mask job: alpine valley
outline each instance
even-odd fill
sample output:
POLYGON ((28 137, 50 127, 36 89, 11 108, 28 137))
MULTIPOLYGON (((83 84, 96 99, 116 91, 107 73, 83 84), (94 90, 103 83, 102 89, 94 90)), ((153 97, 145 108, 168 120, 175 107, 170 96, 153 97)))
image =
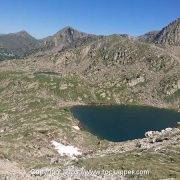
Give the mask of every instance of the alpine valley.
MULTIPOLYGON (((14 173, 13 179, 32 179, 32 169, 37 169, 41 172, 45 169, 59 169, 65 173, 68 169, 75 170, 82 170, 88 174, 88 170, 105 170, 132 169, 136 170, 145 169, 150 171, 146 179, 180 178, 180 129, 178 122, 176 127, 168 127, 164 130, 154 131, 148 131, 143 138, 114 142, 99 137, 90 132, 73 114, 71 107, 87 105, 94 106, 115 105, 138 106, 167 109, 178 112, 180 108, 180 17, 159 31, 152 31, 138 37, 134 37, 126 34, 98 35, 89 34, 76 30, 71 27, 66 27, 51 36, 41 39, 36 39, 25 31, 21 31, 17 33, 5 34, 0 34, 0 173, 2 178, 10 177, 14 173), (66 148, 64 152, 59 151, 66 148)), ((145 179, 131 174, 121 179, 132 178, 145 179)), ((93 174, 93 179, 101 178, 101 175, 93 174)), ((72 177, 82 179, 80 174, 72 177)))

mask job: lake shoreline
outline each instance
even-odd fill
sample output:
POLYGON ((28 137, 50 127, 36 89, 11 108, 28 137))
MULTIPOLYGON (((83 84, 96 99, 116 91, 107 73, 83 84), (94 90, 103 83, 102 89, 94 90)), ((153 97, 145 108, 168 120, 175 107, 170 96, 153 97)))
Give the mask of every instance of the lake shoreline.
POLYGON ((80 105, 74 106, 69 109, 72 115, 75 119, 78 124, 80 124, 81 129, 83 129, 89 132, 98 137, 109 141, 118 142, 140 138, 143 138, 145 133, 149 131, 161 130, 170 127, 176 127, 178 122, 180 118, 180 114, 178 111, 171 109, 159 108, 147 106, 131 105, 94 105, 80 105))

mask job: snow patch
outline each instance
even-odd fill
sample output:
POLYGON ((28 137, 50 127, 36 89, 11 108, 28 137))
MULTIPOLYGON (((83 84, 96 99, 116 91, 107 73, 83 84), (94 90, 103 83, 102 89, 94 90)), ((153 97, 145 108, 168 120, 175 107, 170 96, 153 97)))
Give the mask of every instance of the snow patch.
POLYGON ((77 156, 82 154, 83 153, 79 152, 79 149, 73 146, 67 146, 57 142, 53 140, 52 142, 51 140, 52 145, 56 146, 55 147, 55 148, 61 156, 68 155, 66 156, 72 157, 77 156))
POLYGON ((74 129, 79 130, 81 129, 77 126, 73 126, 74 129))

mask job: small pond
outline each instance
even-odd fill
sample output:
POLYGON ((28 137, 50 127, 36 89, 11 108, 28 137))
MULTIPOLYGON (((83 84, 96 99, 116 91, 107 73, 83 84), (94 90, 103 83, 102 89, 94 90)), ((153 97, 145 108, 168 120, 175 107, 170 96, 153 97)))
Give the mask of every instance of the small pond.
POLYGON ((145 133, 150 130, 160 130, 164 129, 168 127, 175 127, 178 121, 180 121, 180 113, 172 110, 153 108, 154 107, 134 106, 127 106, 123 105, 119 106, 95 106, 77 106, 72 108, 71 110, 75 118, 79 120, 82 126, 88 131, 102 139, 107 139, 107 140, 116 142, 130 140, 138 138, 143 138, 145 133))

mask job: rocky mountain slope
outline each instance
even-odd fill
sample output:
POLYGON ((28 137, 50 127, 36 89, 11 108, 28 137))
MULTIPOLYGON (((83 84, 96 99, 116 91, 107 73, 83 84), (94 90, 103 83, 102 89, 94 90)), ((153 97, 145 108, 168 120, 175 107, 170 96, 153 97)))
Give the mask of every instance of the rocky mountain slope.
POLYGON ((10 59, 15 59, 16 57, 13 52, 4 48, 1 48, 0 46, 0 61, 10 59))
POLYGON ((33 73, 39 72, 50 73, 54 73, 60 76, 77 76, 84 82, 88 83, 92 88, 92 93, 96 91, 96 93, 87 98, 78 97, 84 101, 90 103, 100 102, 113 103, 137 103, 161 107, 174 107, 179 108, 179 96, 178 96, 180 88, 179 83, 179 70, 180 66, 178 57, 174 56, 170 53, 163 49, 154 45, 140 42, 138 40, 120 36, 112 35, 73 49, 69 49, 58 52, 50 52, 43 55, 30 56, 26 59, 16 61, 4 62, 0 64, 1 70, 22 71, 33 73))
POLYGON ((178 18, 178 19, 174 21, 160 31, 156 36, 154 41, 158 43, 173 45, 180 45, 180 18, 178 18))
POLYGON ((151 31, 147 33, 138 37, 138 41, 139 40, 143 42, 146 42, 149 43, 147 42, 151 43, 155 42, 155 39, 157 35, 159 32, 160 31, 151 31))
POLYGON ((5 35, 0 35, 0 47, 6 49, 7 51, 11 51, 13 54, 14 55, 18 57, 22 57, 26 55, 27 55, 34 50, 39 47, 40 44, 38 40, 37 40, 26 32, 25 31, 21 31, 17 33, 13 33, 5 35))
POLYGON ((179 46, 180 44, 180 18, 179 18, 172 22, 161 30, 160 31, 156 31, 150 32, 144 35, 139 37, 140 40, 145 40, 143 41, 149 42, 161 44, 165 44, 173 46, 179 46))
POLYGON ((45 50, 52 50, 60 51, 69 48, 75 48, 88 42, 91 42, 98 39, 98 36, 81 32, 76 30, 71 27, 68 26, 59 31, 55 34, 46 38, 45 38, 40 41, 44 44, 42 44, 42 48, 45 50))

